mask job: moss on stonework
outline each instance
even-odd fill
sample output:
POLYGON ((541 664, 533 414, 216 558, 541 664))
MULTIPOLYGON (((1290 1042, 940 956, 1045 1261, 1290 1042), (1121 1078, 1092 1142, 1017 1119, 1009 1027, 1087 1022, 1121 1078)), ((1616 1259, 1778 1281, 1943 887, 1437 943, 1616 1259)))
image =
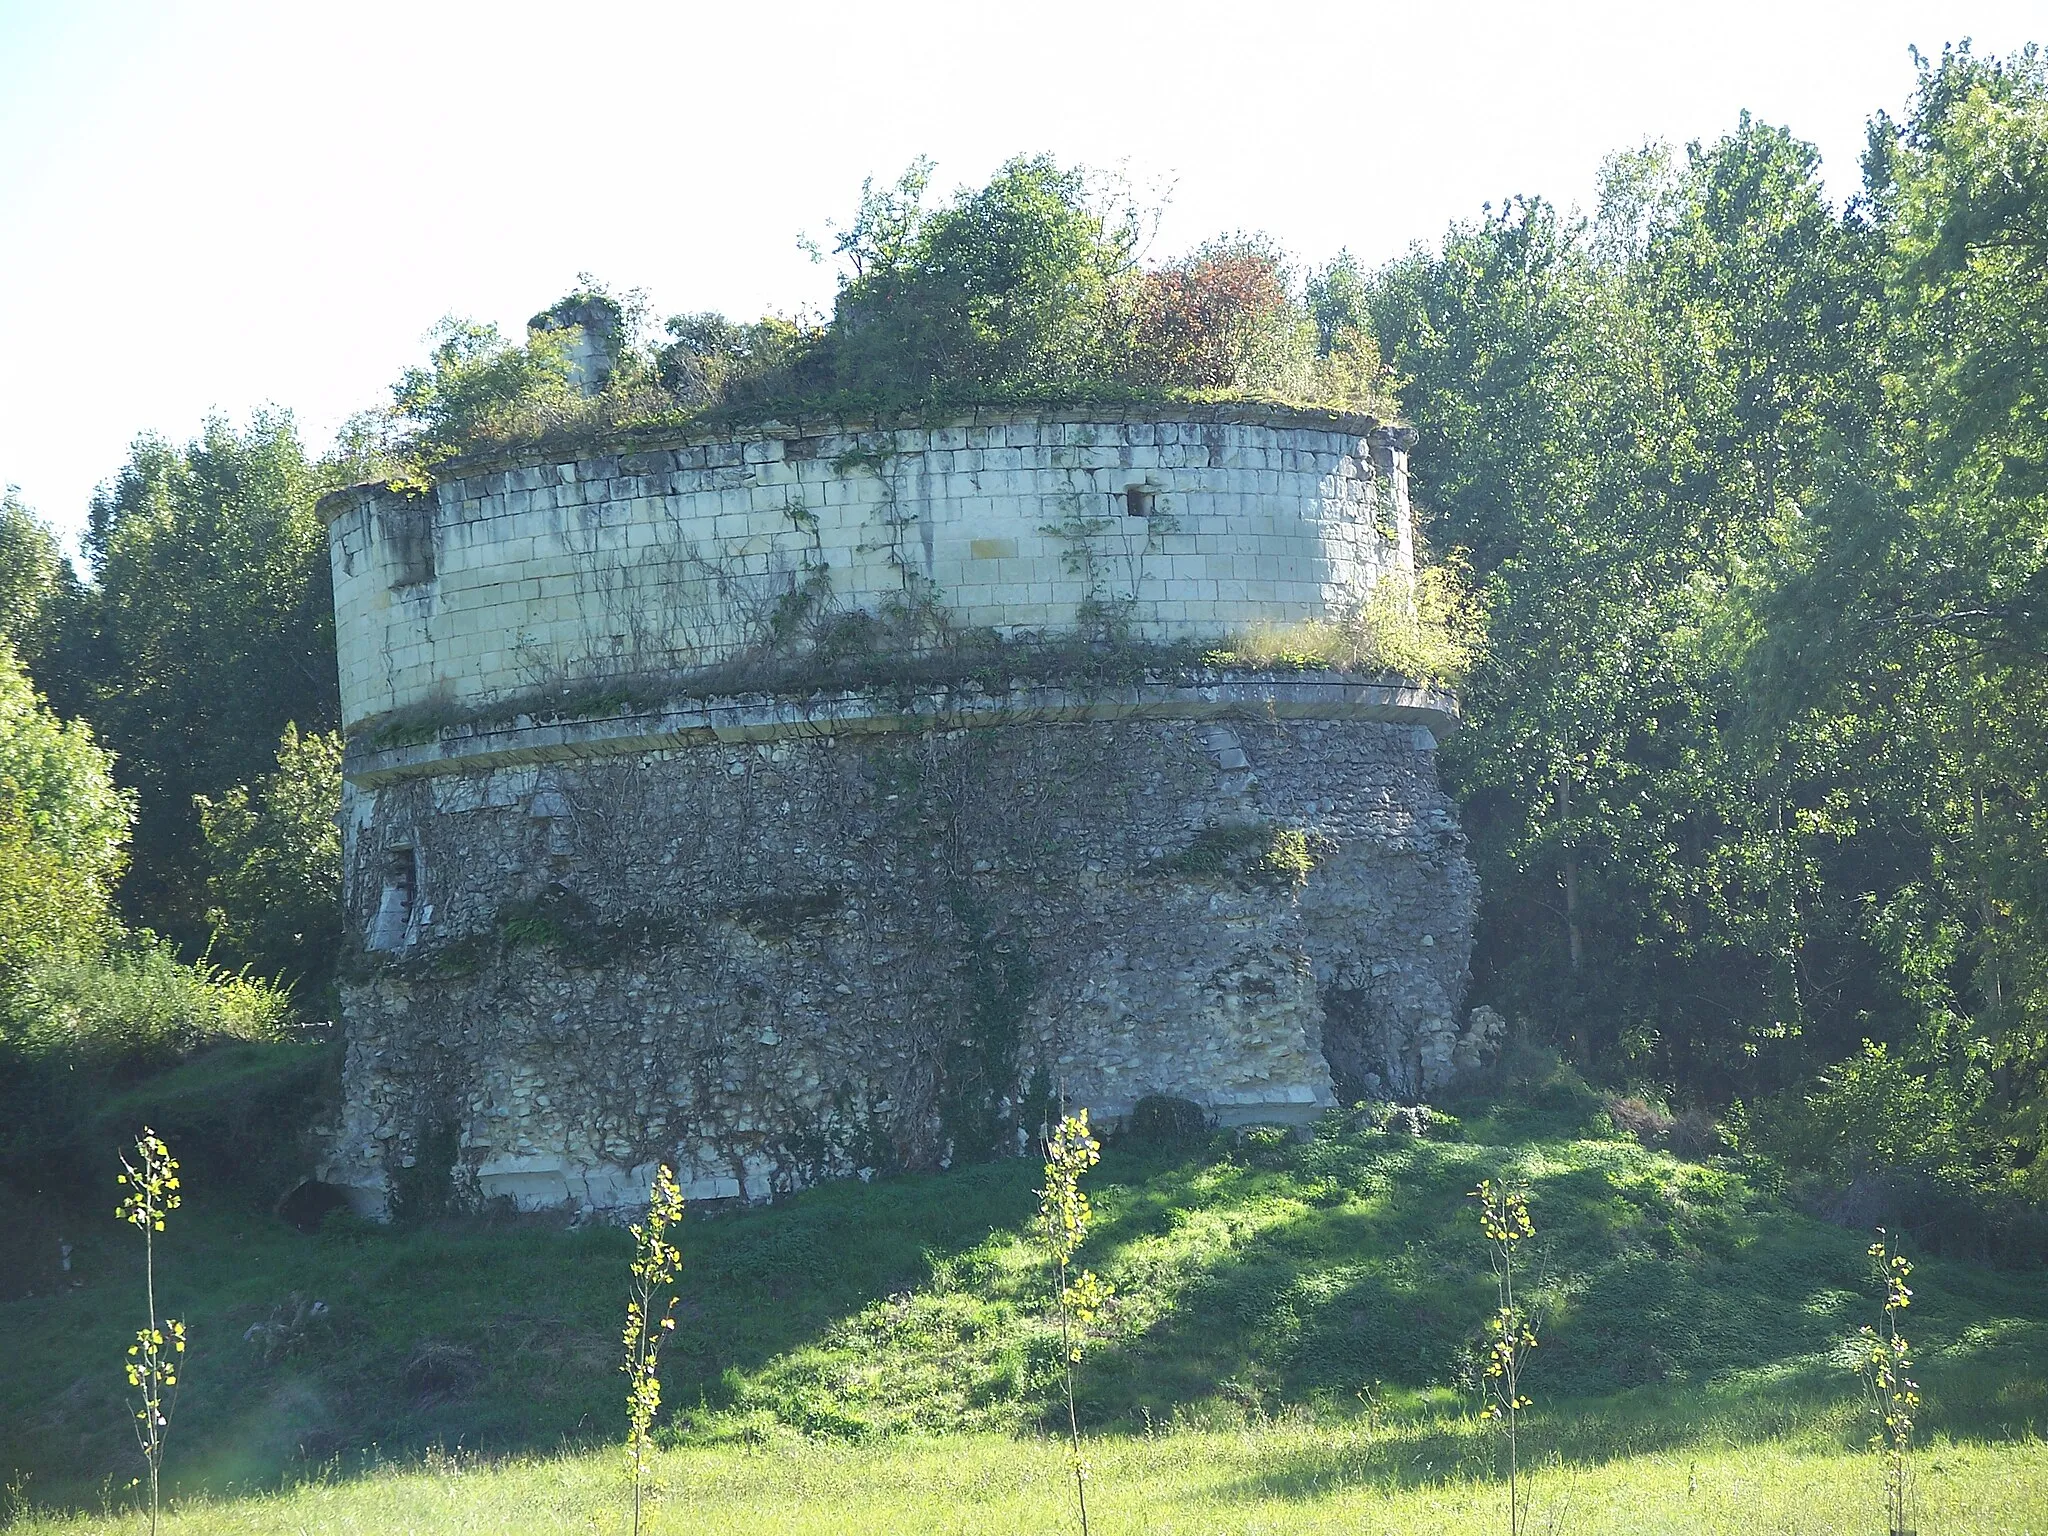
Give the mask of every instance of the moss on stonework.
POLYGON ((1201 878, 1225 878, 1268 885, 1299 888, 1328 853, 1327 839, 1305 829, 1261 821, 1226 824, 1199 829, 1184 846, 1158 859, 1148 869, 1148 873, 1201 878))

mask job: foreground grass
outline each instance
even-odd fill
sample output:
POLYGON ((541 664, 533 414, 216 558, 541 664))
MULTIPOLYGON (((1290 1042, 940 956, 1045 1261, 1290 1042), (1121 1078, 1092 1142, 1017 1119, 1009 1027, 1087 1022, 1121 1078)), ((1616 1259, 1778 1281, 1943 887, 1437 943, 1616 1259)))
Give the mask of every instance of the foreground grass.
MULTIPOLYGON (((1418 1456, 1417 1431, 1280 1426, 1109 1439, 1090 1445, 1092 1525, 1101 1533, 1444 1533, 1497 1533, 1505 1523, 1503 1486, 1469 1468, 1430 1469, 1418 1456)), ((907 1532, 1036 1536, 1073 1527, 1067 1457, 1056 1441, 979 1435, 905 1438, 865 1445, 798 1439, 768 1446, 683 1449, 660 1457, 650 1532, 840 1536, 907 1532)), ((1534 1530, 1604 1533, 1865 1533, 1883 1529, 1875 1458, 1814 1442, 1653 1453, 1576 1466, 1553 1463, 1534 1476, 1534 1530)), ((163 1524, 167 1536, 256 1536, 260 1533, 531 1533, 620 1529, 625 1507, 621 1459, 608 1452, 481 1462, 441 1457, 352 1479, 321 1479, 262 1496, 180 1504, 163 1524)), ((1936 1444, 1917 1458, 1921 1529, 1959 1536, 2048 1532, 2048 1445, 2030 1440, 2003 1444, 1936 1444)), ((140 1515, 118 1512, 93 1516, 22 1516, 9 1529, 27 1536, 85 1536, 136 1530, 140 1515)))
MULTIPOLYGON (((1851 1466, 1862 1439, 1846 1342, 1878 1306, 1861 1235, 1807 1220, 1749 1184, 1738 1166, 1692 1164, 1593 1134, 1568 1113, 1472 1105, 1462 1141, 1419 1140, 1334 1116, 1303 1142, 1272 1132, 1171 1149, 1112 1146, 1090 1184, 1099 1220, 1083 1256, 1123 1297, 1082 1374, 1084 1426, 1114 1461, 1154 1430, 1227 1437, 1281 1420, 1311 1425, 1334 1446, 1367 1432, 1404 1484, 1484 1476, 1492 1463, 1471 1437, 1474 1347, 1492 1288, 1468 1193, 1483 1176, 1525 1181, 1545 1251, 1547 1323, 1532 1377, 1538 1453, 1581 1477, 1637 1457, 1712 1458, 1739 1444, 1851 1466)), ((307 1237, 224 1189, 212 1175, 160 1241, 160 1303, 190 1324, 193 1341, 165 1475, 179 1497, 272 1488, 442 1447, 509 1457, 617 1441, 624 1432, 617 1345, 630 1243, 620 1231, 527 1220, 465 1219, 402 1232, 338 1219, 307 1237)), ((719 1455, 675 1466, 745 1467, 762 1446, 825 1470, 958 1433, 1023 1479, 1053 1398, 1058 1356, 1042 1261, 1028 1237, 1035 1165, 1021 1161, 817 1189, 768 1210, 688 1218, 677 1330, 663 1357, 668 1447, 719 1455)), ((118 1365, 141 1307, 139 1249, 114 1221, 106 1201, 0 1221, 0 1241, 23 1244, 22 1288, 0 1303, 0 1486, 25 1476, 41 1503, 90 1510, 137 1472, 118 1365)), ((1917 1275, 1912 1333, 1926 1390, 1925 1431, 1966 1447, 2028 1442, 2048 1418, 2048 1291, 2039 1276, 1926 1257, 1917 1275)), ((477 1477, 570 1477, 570 1462, 477 1477)))

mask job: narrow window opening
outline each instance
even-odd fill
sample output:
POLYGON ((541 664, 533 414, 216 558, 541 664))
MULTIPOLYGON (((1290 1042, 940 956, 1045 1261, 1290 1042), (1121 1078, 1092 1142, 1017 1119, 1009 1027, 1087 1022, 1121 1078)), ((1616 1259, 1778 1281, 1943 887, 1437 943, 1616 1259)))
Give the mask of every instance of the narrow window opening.
POLYGON ((372 922, 368 945, 372 950, 393 951, 404 948, 409 938, 418 886, 418 866, 416 852, 412 847, 398 847, 387 850, 386 863, 378 907, 372 922))
POLYGON ((1126 514, 1131 517, 1146 518, 1152 515, 1155 496, 1154 492, 1142 486, 1134 485, 1127 488, 1124 496, 1126 514))
POLYGON ((431 530, 421 518, 405 528, 396 542, 397 570, 392 585, 398 587, 422 585, 436 580, 436 565, 431 530))
POLYGON ((434 539, 434 501, 429 495, 408 498, 383 508, 380 519, 382 536, 389 549, 393 567, 391 586, 396 589, 433 583, 437 575, 434 539))

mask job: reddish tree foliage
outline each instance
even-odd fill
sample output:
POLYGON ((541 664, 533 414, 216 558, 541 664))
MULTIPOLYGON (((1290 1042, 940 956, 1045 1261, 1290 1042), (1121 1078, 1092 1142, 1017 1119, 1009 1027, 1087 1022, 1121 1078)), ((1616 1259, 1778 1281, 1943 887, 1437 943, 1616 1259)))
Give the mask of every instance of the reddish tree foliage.
POLYGON ((1271 337, 1296 323, 1297 313, 1287 288, 1285 268, 1278 254, 1260 243, 1241 239, 1207 244, 1179 262, 1144 274, 1138 295, 1133 338, 1134 375, 1145 380, 1194 388, 1225 388, 1242 383, 1244 373, 1271 337))

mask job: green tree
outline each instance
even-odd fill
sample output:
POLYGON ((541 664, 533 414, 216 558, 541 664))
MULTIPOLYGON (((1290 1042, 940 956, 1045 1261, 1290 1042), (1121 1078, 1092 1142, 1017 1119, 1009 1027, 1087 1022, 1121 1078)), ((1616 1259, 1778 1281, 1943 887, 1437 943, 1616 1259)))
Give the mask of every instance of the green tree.
POLYGON ((264 975, 293 978, 304 992, 317 992, 331 981, 341 941, 340 737, 337 732, 300 734, 289 722, 278 745, 275 772, 227 791, 218 801, 200 795, 197 807, 210 862, 208 920, 229 965, 247 964, 264 975))
MULTIPOLYGON (((1422 436, 1416 480, 1440 541, 1464 547, 1492 592, 1488 656, 1467 692, 1473 728, 1454 739, 1448 756, 1483 873, 1480 985, 1574 1038, 1582 1055, 1618 1070, 1656 1071, 1720 1093, 1791 1065, 1759 1058, 1804 1030, 1811 1001, 1800 984, 1813 871, 1797 797, 1808 788, 1770 733, 1746 730, 1741 592, 1813 492, 1819 449, 1871 393, 1856 373, 1857 244, 1821 196, 1813 153, 1784 132, 1745 121, 1722 142, 1691 148, 1682 167, 1657 150, 1612 161, 1599 222, 1569 222, 1541 203, 1515 202, 1376 276, 1369 305, 1422 436)), ((1829 1005, 1852 1018, 1870 999, 1843 994, 1829 1005)))
POLYGON ((8 786, 12 804, 32 839, 105 897, 121 873, 132 812, 131 798, 114 785, 112 757, 98 745, 85 723, 60 721, 47 709, 9 648, 0 641, 0 782, 8 786))
POLYGON ((65 598, 77 588, 54 532, 20 501, 13 487, 0 491, 0 640, 12 646, 18 659, 31 667, 55 640, 65 598))
POLYGON ((139 793, 134 868, 123 894, 129 909, 190 945, 205 939, 205 862, 194 796, 217 794, 266 772, 286 721, 310 731, 332 730, 339 722, 326 535, 313 506, 334 475, 307 458, 288 413, 258 413, 240 430, 217 418, 183 449, 154 436, 138 439, 122 472, 95 500, 84 545, 96 584, 90 598, 94 678, 85 713, 118 756, 123 776, 139 793))
POLYGON ((117 927, 112 917, 111 891, 121 869, 130 815, 128 799, 113 785, 110 760, 83 724, 59 722, 42 704, 4 641, 0 641, 0 1040, 14 1033, 4 1021, 8 999, 39 965, 93 958, 117 927))
POLYGON ((1007 390, 1052 389, 1114 377, 1126 352, 1125 322, 1142 217, 1128 200, 1092 197, 1085 173, 1042 157, 1012 159, 983 189, 962 192, 946 207, 926 209, 929 163, 918 162, 890 189, 864 188, 859 212, 835 244, 848 269, 836 302, 830 347, 835 381, 844 390, 906 400, 1007 390))
POLYGON ((1759 609, 1754 687, 1796 731, 1828 732, 1864 749, 1847 812, 1862 816, 1888 855, 1861 873, 1874 932, 1923 1020, 1922 1064, 1961 1064, 1986 1045, 2017 1160, 2047 1189, 2042 1105, 2048 1041, 2048 732, 2048 372, 2048 69, 2035 48, 2004 61, 1979 59, 1966 46, 1925 61, 1905 120, 1876 119, 1864 170, 1884 322, 1875 350, 1884 393, 1870 429, 1836 453, 1841 471, 1784 542, 1759 609))
POLYGON ((107 894, 90 877, 37 835, 37 829, 23 810, 19 792, 10 781, 0 780, 0 1044, 13 1034, 6 1021, 8 996, 34 967, 50 961, 74 961, 95 955, 113 925, 107 894))

